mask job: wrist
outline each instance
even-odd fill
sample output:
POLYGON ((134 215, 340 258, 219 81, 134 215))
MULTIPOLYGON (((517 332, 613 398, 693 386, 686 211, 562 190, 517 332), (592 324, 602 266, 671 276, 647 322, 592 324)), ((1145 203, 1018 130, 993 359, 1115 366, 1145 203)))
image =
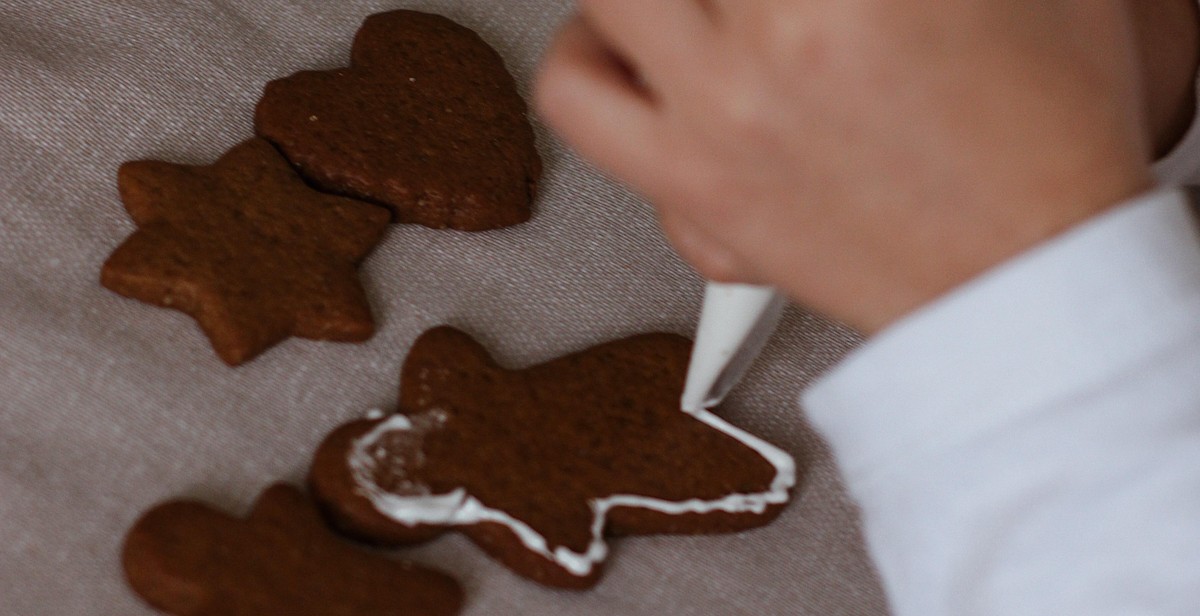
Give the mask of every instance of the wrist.
MULTIPOLYGON (((840 296, 838 304, 818 305, 813 308, 845 323, 864 335, 871 336, 994 269, 1147 192, 1154 187, 1153 169, 1131 151, 1124 161, 1095 166, 1103 172, 1078 175, 1074 181, 1061 180, 1040 188, 1004 191, 1006 198, 990 208, 995 210, 980 216, 968 215, 949 224, 929 223, 936 230, 922 234, 917 241, 924 245, 911 245, 872 274, 831 289, 840 296)), ((803 304, 805 289, 783 285, 803 304)), ((941 213, 952 208, 936 208, 941 213)))
POLYGON ((1193 122, 1195 114, 1197 69, 1200 64, 1200 18, 1195 0, 1169 0, 1139 1, 1135 0, 1130 2, 1140 64, 1144 103, 1147 116, 1147 127, 1156 157, 1162 157, 1177 145, 1193 122))

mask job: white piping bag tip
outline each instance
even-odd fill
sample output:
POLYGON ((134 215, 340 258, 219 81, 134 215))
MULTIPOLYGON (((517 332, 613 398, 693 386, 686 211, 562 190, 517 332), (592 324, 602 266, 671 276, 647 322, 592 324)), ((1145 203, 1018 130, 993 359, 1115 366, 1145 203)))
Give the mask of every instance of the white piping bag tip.
POLYGON ((681 402, 682 410, 694 413, 716 406, 740 379, 766 342, 778 321, 784 307, 784 298, 772 288, 737 284, 709 283, 706 288, 704 300, 681 402))

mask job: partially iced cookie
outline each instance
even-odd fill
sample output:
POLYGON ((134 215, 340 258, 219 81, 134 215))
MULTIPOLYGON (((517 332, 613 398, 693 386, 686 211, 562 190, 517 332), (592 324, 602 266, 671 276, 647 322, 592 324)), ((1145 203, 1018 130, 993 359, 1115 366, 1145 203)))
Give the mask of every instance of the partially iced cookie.
POLYGON ((680 410, 679 402, 690 348, 689 340, 670 334, 644 334, 604 344, 527 369, 510 371, 498 365, 479 344, 460 331, 444 327, 425 332, 416 342, 404 366, 397 415, 347 424, 334 431, 318 449, 309 479, 316 498, 338 527, 356 536, 387 545, 425 540, 454 527, 515 571, 547 585, 585 589, 596 582, 607 553, 605 535, 731 532, 766 524, 782 509, 795 482, 795 464, 790 455, 706 412, 692 415, 680 410))

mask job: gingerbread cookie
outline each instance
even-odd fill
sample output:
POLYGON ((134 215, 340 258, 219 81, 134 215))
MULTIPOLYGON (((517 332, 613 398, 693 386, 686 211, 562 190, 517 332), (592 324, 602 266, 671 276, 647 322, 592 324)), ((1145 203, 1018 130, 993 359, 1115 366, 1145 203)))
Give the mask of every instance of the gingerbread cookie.
POLYGON ((619 340, 523 370, 502 369, 479 344, 462 332, 444 327, 425 332, 415 344, 403 367, 398 415, 350 423, 334 431, 318 449, 309 477, 314 496, 339 529, 385 545, 423 540, 451 528, 461 530, 485 550, 522 575, 552 586, 584 588, 596 583, 607 552, 604 535, 729 532, 767 524, 783 507, 795 482, 795 463, 788 454, 734 427, 708 412, 685 414, 679 404, 690 348, 688 340, 671 334, 647 334, 619 340))
POLYGON ((152 161, 127 162, 119 169, 119 188, 125 207, 138 228, 109 258, 101 270, 101 283, 114 292, 146 302, 183 311, 194 318, 209 338, 217 354, 230 365, 241 364, 289 336, 336 341, 364 341, 373 334, 374 325, 366 298, 355 268, 381 238, 388 224, 387 210, 355 200, 323 194, 309 188, 267 141, 252 138, 231 150, 211 166, 195 167, 152 161))
POLYGON ((122 559, 128 583, 147 603, 167 613, 183 616, 250 616, 319 614, 325 616, 393 615, 400 616, 447 616, 457 613, 463 601, 460 586, 444 574, 362 551, 331 534, 308 498, 293 487, 277 484, 264 491, 246 519, 235 518, 195 501, 172 501, 153 508, 138 520, 125 538, 122 559))
POLYGON ((400 9, 367 17, 353 44, 350 68, 322 71, 305 71, 268 83, 254 118, 258 134, 275 143, 304 176, 322 189, 379 203, 392 209, 396 222, 472 231, 502 227, 526 221, 541 168, 524 102, 499 55, 472 31, 441 16, 400 9))

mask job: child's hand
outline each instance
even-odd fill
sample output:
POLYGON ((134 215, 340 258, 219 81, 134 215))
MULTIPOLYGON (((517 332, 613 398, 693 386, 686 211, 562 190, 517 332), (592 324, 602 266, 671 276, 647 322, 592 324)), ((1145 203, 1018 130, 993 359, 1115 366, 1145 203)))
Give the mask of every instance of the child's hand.
POLYGON ((1146 188, 1151 182, 1134 50, 1124 9, 1114 0, 580 0, 580 17, 566 26, 545 61, 536 98, 543 116, 581 152, 647 196, 659 210, 664 228, 680 252, 709 277, 775 284, 806 305, 871 333, 986 269, 1146 188))

